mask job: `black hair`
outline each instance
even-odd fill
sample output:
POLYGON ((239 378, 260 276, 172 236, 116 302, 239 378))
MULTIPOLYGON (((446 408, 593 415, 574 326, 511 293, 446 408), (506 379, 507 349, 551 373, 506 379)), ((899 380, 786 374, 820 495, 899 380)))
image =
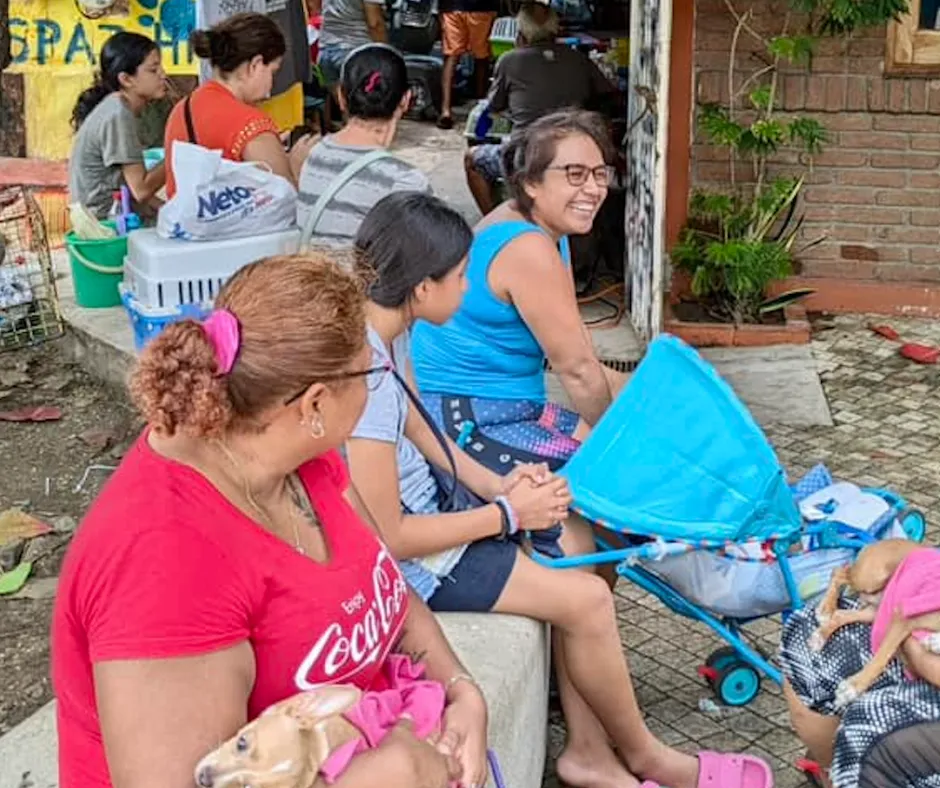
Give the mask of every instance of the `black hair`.
POLYGON ((346 58, 342 66, 340 83, 347 106, 349 116, 364 119, 391 119, 409 88, 405 60, 399 52, 388 45, 376 43, 361 46, 351 52, 346 58))
POLYGON ((606 163, 611 165, 616 157, 604 117, 596 113, 578 109, 564 109, 539 118, 520 131, 513 133, 502 153, 503 170, 506 174, 509 191, 519 210, 525 216, 530 218, 534 202, 525 190, 525 185, 541 183, 556 154, 558 143, 562 140, 575 135, 587 136, 597 144, 606 163))
POLYGON ((93 84, 79 95, 73 110, 71 120, 73 128, 77 131, 86 118, 103 99, 112 93, 121 90, 119 76, 123 73, 133 76, 149 55, 158 49, 155 41, 141 34, 130 32, 118 32, 108 38, 102 46, 99 58, 100 69, 95 75, 93 84))
POLYGON ((364 219, 355 237, 356 265, 368 283, 368 298, 382 307, 397 308, 407 303, 418 285, 428 277, 438 282, 454 269, 468 253, 473 237, 472 230, 462 215, 435 196, 424 192, 393 192, 377 202, 364 219))
POLYGON ((264 14, 247 12, 235 14, 209 29, 192 31, 189 38, 193 51, 197 56, 210 62, 213 67, 223 74, 231 73, 241 65, 260 55, 265 65, 285 55, 287 48, 285 36, 277 23, 264 14))

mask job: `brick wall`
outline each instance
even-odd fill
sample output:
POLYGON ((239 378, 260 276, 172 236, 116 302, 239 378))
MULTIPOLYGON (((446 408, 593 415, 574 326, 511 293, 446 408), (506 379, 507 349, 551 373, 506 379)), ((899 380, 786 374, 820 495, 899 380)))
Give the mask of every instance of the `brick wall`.
MULTIPOLYGON (((885 29, 863 34, 850 42, 823 40, 809 69, 794 69, 782 75, 782 109, 818 119, 829 131, 829 142, 809 173, 800 208, 806 214, 805 239, 827 236, 825 242, 800 256, 804 276, 868 279, 895 282, 940 282, 940 68, 937 79, 884 77, 885 29)), ((694 71, 696 102, 728 102, 728 54, 735 23, 723 0, 700 0, 696 4, 694 71)), ((729 166, 726 151, 695 140, 692 159, 692 188, 727 185, 729 166)), ((779 34, 786 7, 762 0, 737 0, 738 11, 753 9, 752 27, 764 34, 779 34)), ((754 53, 760 49, 747 34, 740 37, 737 74, 745 77, 761 66, 754 53)), ((788 151, 775 159, 771 174, 792 174, 803 171, 794 155, 788 151)), ((738 164, 737 172, 747 175, 748 165, 738 164)))

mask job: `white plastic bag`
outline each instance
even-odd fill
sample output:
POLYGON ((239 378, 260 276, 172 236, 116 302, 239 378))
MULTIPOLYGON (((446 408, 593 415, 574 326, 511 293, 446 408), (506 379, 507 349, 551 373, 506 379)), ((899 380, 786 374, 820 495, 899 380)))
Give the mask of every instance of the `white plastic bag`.
POLYGON ((164 238, 198 241, 217 240, 278 232, 292 227, 296 220, 297 192, 289 181, 264 169, 256 163, 231 161, 224 159, 220 151, 176 140, 172 147, 172 165, 176 180, 176 194, 158 212, 157 233, 164 238))

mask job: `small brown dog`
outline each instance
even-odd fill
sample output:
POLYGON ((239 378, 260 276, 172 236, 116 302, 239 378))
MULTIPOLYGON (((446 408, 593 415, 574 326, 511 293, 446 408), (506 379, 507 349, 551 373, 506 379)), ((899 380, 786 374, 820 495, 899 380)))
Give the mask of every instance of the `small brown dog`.
MULTIPOLYGON (((879 615, 879 607, 883 593, 900 565, 913 551, 925 549, 923 545, 904 539, 888 539, 867 546, 859 554, 853 565, 841 567, 834 572, 827 592, 817 607, 817 618, 820 625, 810 638, 810 648, 818 652, 839 628, 854 623, 874 624, 879 615), (847 586, 854 591, 864 606, 856 610, 837 609, 842 589, 847 586)), ((898 611, 891 611, 892 618, 885 635, 872 659, 860 672, 840 683, 836 693, 836 707, 842 708, 873 685, 912 635, 919 630, 926 630, 936 633, 921 643, 932 653, 940 654, 940 610, 907 618, 898 611)))
POLYGON ((242 786, 256 788, 310 788, 316 781, 321 767, 338 748, 361 736, 361 732, 341 715, 359 702, 361 694, 354 686, 325 687, 293 696, 270 707, 256 719, 240 729, 238 733, 200 761, 195 770, 195 783, 202 788, 225 788, 242 786))

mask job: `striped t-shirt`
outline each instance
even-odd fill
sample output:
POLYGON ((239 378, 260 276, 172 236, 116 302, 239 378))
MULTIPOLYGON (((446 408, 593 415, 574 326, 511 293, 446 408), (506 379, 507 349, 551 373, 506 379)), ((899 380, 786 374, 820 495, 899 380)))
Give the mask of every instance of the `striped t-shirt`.
MULTIPOLYGON (((351 244, 365 216, 380 199, 395 191, 432 192, 428 178, 414 166, 392 156, 375 160, 360 170, 334 194, 321 215, 312 235, 312 244, 346 246, 351 244)), ((348 146, 337 143, 330 137, 326 137, 313 147, 303 165, 299 180, 297 225, 303 229, 314 205, 341 171, 356 158, 378 148, 371 146, 348 146)))

